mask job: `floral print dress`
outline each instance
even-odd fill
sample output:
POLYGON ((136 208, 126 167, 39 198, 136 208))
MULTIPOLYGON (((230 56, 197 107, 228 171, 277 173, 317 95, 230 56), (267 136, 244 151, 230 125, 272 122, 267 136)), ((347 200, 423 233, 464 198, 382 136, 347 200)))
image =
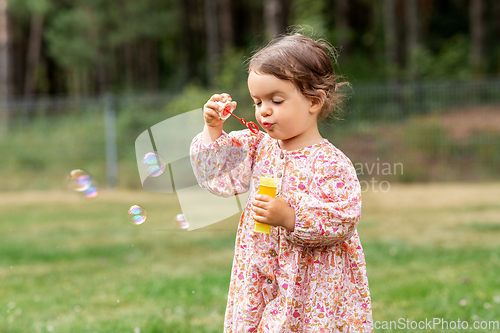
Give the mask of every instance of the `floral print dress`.
POLYGON ((195 137, 191 145, 191 163, 199 184, 215 195, 230 196, 250 190, 249 197, 240 219, 237 233, 224 327, 225 333, 272 332, 372 332, 371 304, 364 255, 356 227, 360 219, 361 205, 361 191, 354 167, 349 159, 326 139, 311 146, 293 151, 281 150, 276 140, 261 132, 256 135, 247 130, 224 133, 215 141, 207 145, 202 142, 201 134, 195 137), (272 227, 271 234, 254 233, 251 204, 257 192, 261 176, 278 178, 277 195, 283 198, 295 211, 296 218, 295 229, 291 232, 282 227, 272 227))

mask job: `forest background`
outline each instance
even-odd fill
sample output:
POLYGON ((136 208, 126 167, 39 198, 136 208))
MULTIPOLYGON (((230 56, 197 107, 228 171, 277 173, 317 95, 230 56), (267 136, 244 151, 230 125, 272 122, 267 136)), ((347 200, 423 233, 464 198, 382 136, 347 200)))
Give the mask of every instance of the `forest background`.
MULTIPOLYGON (((246 86, 246 60, 272 37, 296 27, 305 27, 305 33, 325 38, 338 48, 338 73, 351 83, 351 88, 346 90, 345 121, 326 123, 321 132, 350 156, 362 180, 414 181, 470 181, 498 179, 497 165, 500 161, 500 42, 500 2, 491 0, 351 0, 247 0, 239 1, 221 0, 115 1, 93 0, 0 0, 0 131, 4 136, 2 148, 8 157, 0 167, 5 178, 0 184, 1 190, 53 188, 58 176, 79 163, 95 174, 101 175, 101 183, 130 188, 140 187, 132 146, 136 137, 147 128, 170 117, 201 107, 214 92, 229 92, 239 102, 238 115, 253 119, 252 104, 246 86), (404 171, 367 172, 377 166, 379 171, 383 163, 404 164, 404 171), (111 121, 117 128, 108 130, 101 114, 110 107, 116 114, 111 121), (87 128, 102 135, 89 136, 87 128), (110 132, 117 134, 110 144, 110 132), (36 177, 43 171, 47 177, 36 177), (74 133, 86 134, 77 138, 74 133)), ((227 121, 227 130, 241 129, 241 124, 233 120, 227 121)))
POLYGON ((241 0, 168 0, 116 1, 94 0, 0 0, 0 100, 10 96, 28 96, 40 94, 61 95, 97 95, 112 91, 180 91, 188 84, 210 87, 228 88, 245 84, 243 61, 273 36, 294 25, 308 25, 340 49, 339 68, 348 79, 355 81, 393 78, 419 80, 432 79, 473 79, 498 76, 500 72, 500 45, 497 41, 500 34, 500 3, 493 0, 385 0, 381 1, 363 0, 241 0))

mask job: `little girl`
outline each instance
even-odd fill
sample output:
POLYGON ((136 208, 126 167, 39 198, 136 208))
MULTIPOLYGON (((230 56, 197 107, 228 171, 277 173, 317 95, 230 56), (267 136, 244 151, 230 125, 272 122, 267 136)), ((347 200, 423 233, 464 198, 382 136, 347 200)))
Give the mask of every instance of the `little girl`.
POLYGON ((318 132, 318 120, 324 119, 339 103, 336 80, 328 44, 297 34, 279 38, 252 56, 249 63, 248 88, 255 105, 255 118, 266 133, 253 134, 249 129, 226 134, 223 130, 222 108, 218 102, 232 101, 228 94, 214 94, 204 106, 204 131, 194 138, 191 147, 191 162, 200 185, 216 195, 229 196, 250 190, 249 198, 241 216, 236 237, 234 258, 224 325, 226 333, 270 332, 372 332, 371 304, 364 256, 356 227, 360 219, 361 203, 360 185, 351 161, 318 132), (258 193, 261 176, 278 179, 276 198, 258 193), (271 234, 253 232, 254 221, 272 225, 271 234), (239 147, 248 153, 240 165, 241 157, 225 147, 239 147))

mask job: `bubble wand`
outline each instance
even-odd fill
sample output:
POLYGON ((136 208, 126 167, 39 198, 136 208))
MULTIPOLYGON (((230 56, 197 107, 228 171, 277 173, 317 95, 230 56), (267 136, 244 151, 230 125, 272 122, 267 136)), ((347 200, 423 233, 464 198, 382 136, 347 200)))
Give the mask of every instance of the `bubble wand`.
POLYGON ((248 122, 244 119, 237 116, 233 113, 232 114, 233 106, 232 108, 233 103, 229 102, 224 103, 217 101, 217 103, 224 106, 221 117, 224 120, 228 118, 231 115, 237 118, 242 124, 247 126, 250 131, 255 134, 259 134, 259 130, 256 124, 252 121, 248 122))

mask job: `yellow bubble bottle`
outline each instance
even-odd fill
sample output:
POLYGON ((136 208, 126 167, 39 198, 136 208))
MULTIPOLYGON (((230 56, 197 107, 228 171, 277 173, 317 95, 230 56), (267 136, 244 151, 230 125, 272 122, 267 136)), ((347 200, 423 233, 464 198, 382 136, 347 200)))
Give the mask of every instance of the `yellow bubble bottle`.
MULTIPOLYGON (((276 191, 278 183, 278 179, 266 177, 261 177, 258 194, 262 194, 274 197, 276 196, 276 191)), ((271 225, 266 224, 255 221, 254 228, 254 232, 270 234, 271 232, 271 225)))

